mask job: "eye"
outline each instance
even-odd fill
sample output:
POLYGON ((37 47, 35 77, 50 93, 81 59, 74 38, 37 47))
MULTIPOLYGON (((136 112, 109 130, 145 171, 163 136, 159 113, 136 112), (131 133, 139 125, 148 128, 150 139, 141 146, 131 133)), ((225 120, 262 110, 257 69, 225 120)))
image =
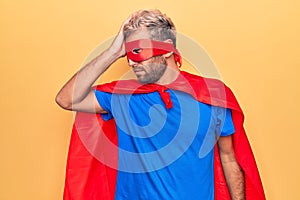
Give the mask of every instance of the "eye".
POLYGON ((139 54, 142 50, 141 48, 135 48, 131 51, 135 54, 139 54))

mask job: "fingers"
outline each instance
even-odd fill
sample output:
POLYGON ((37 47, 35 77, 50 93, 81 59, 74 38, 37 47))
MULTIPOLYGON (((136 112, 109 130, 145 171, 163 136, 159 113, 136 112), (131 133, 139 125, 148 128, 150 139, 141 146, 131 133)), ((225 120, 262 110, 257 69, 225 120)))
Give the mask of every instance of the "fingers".
POLYGON ((128 24, 131 19, 132 19, 133 15, 132 13, 122 24, 120 30, 120 32, 123 32, 123 30, 126 24, 128 24))
POLYGON ((111 46, 110 45, 110 49, 112 52, 120 57, 124 57, 126 54, 125 47, 124 28, 130 21, 133 18, 134 14, 131 14, 122 24, 120 28, 119 32, 116 37, 115 37, 113 42, 111 46))
POLYGON ((128 23, 129 23, 129 22, 132 18, 133 15, 132 14, 123 22, 123 26, 128 23))

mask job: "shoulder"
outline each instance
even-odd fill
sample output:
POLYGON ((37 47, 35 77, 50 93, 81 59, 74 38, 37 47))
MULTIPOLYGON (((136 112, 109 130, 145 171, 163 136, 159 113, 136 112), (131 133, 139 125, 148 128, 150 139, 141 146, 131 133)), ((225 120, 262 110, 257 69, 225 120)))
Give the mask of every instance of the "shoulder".
POLYGON ((204 77, 186 72, 185 71, 181 71, 181 73, 182 77, 186 79, 190 85, 197 98, 197 99, 209 104, 216 106, 240 110, 240 108, 236 98, 234 94, 230 88, 222 81, 218 79, 204 77))
POLYGON ((224 86, 228 87, 223 83, 224 82, 220 80, 215 78, 211 78, 205 77, 198 75, 190 73, 185 71, 181 71, 181 75, 185 78, 190 82, 198 82, 200 84, 206 84, 206 85, 211 87, 214 86, 212 87, 220 86, 218 87, 222 86, 224 86))
POLYGON ((137 88, 141 87, 141 85, 137 80, 131 79, 133 80, 119 80, 94 86, 94 89, 97 90, 105 92, 113 93, 117 93, 124 94, 131 93, 137 89, 137 88))

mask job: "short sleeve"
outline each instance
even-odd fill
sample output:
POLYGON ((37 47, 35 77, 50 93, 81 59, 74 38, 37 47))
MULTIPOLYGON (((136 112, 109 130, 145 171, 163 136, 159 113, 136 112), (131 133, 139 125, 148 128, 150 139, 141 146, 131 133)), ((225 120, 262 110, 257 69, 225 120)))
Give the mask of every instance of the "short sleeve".
POLYGON ((223 128, 222 126, 221 136, 228 136, 234 133, 235 131, 234 125, 233 123, 231 109, 226 108, 228 109, 224 110, 226 111, 224 119, 223 128))
POLYGON ((98 90, 94 90, 95 95, 97 100, 99 104, 107 113, 101 114, 102 118, 107 121, 108 120, 112 119, 113 117, 111 110, 111 98, 112 94, 111 93, 103 92, 98 90))

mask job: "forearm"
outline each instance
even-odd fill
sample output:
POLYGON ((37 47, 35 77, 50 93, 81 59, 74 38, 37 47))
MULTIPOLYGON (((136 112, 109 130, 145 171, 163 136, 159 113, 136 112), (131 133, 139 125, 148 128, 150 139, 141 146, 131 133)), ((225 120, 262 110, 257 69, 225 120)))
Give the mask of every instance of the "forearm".
POLYGON ((235 159, 226 158, 225 156, 221 156, 222 164, 223 169, 226 181, 231 197, 232 200, 245 200, 245 186, 244 175, 243 171, 235 159))
POLYGON ((108 49, 94 59, 78 71, 62 88, 57 95, 56 102, 61 106, 67 109, 71 109, 73 104, 75 104, 83 100, 90 91, 92 86, 95 82, 103 73, 108 67, 120 57, 118 54, 114 53, 108 49))

